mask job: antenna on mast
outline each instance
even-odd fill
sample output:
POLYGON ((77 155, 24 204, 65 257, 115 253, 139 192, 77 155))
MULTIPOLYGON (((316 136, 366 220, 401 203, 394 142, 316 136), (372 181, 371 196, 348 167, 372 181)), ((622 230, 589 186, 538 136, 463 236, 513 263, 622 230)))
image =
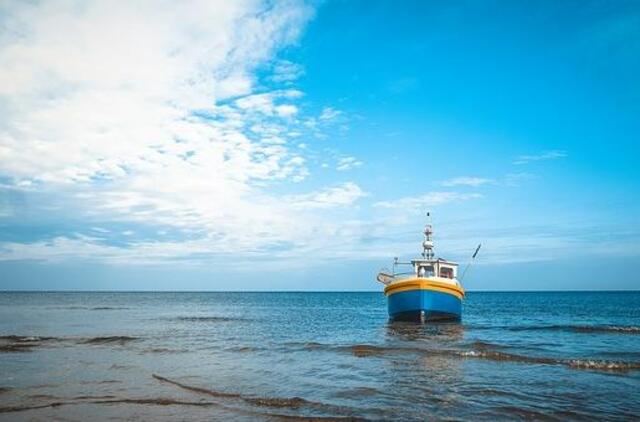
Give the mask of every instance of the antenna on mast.
POLYGON ((427 212, 427 224, 424 230, 424 239, 422 243, 423 249, 422 255, 424 259, 429 259, 429 260, 433 259, 434 255, 433 231, 430 212, 427 212))

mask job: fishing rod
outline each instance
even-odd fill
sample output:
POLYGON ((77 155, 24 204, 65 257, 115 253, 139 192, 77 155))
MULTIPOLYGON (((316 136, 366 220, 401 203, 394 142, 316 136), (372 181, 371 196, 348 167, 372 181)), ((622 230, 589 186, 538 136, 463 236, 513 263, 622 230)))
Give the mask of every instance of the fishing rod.
POLYGON ((468 269, 476 257, 482 245, 483 244, 479 244, 476 249, 472 256, 470 261, 467 264, 460 279, 460 281, 463 281, 468 269))

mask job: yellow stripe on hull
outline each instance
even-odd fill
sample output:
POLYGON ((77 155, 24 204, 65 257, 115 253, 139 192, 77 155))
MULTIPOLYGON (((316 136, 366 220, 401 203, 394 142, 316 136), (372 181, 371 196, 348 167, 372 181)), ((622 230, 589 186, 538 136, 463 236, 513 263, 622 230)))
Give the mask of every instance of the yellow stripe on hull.
POLYGON ((384 290, 384 294, 387 296, 404 291, 417 290, 429 290, 436 291, 453 295, 462 300, 465 295, 464 289, 460 286, 426 278, 420 278, 414 277, 387 285, 384 290))

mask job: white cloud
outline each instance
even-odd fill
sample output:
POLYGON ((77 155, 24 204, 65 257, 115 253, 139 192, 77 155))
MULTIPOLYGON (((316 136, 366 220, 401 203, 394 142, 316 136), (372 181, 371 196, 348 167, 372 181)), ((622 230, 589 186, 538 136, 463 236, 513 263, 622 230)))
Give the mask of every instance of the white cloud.
MULTIPOLYGON (((251 2, 118 3, 85 2, 81 3, 52 2, 42 3, 17 3, 5 8, 7 28, 0 35, 0 177, 9 187, 40 198, 31 205, 36 221, 48 208, 75 223, 74 232, 22 242, 0 241, 0 260, 35 259, 54 261, 69 259, 100 260, 115 264, 222 263, 231 254, 239 259, 259 257, 288 259, 297 263, 301 254, 326 250, 325 257, 349 254, 336 240, 357 242, 367 226, 352 217, 352 206, 367 194, 354 182, 325 186, 299 195, 282 195, 281 188, 309 177, 308 160, 318 160, 311 141, 323 135, 319 118, 308 118, 299 102, 304 93, 291 87, 301 70, 292 64, 275 66, 272 82, 282 82, 286 88, 265 85, 255 70, 274 60, 275 51, 295 40, 311 11, 301 3, 278 4, 251 2)), ((326 107, 321 121, 336 119, 341 112, 326 107)), ((360 162, 347 157, 342 166, 355 167, 360 162)))
MULTIPOLYGON (((153 179, 154 174, 177 173, 190 177, 183 167, 208 165, 217 175, 206 174, 208 183, 222 185, 255 178, 284 177, 292 173, 288 149, 266 149, 247 139, 241 129, 247 117, 243 110, 215 105, 216 100, 247 94, 252 88, 251 70, 260 61, 268 58, 276 46, 292 39, 308 13, 304 7, 261 9, 258 4, 193 2, 158 4, 128 4, 47 2, 42 4, 17 3, 7 9, 7 19, 17 30, 3 32, 0 53, 0 105, 5 115, 0 121, 0 173, 15 179, 29 179, 58 183, 88 183, 95 179, 127 180, 137 184, 141 174, 153 179), (203 112, 216 118, 215 123, 193 118, 193 112, 203 112), (195 158, 189 162, 175 159, 183 154, 191 154, 195 158)), ((279 115, 292 115, 297 109, 292 105, 282 105, 272 109, 279 115)), ((296 98, 299 92, 280 92, 277 97, 296 98)))
POLYGON ((354 157, 342 157, 338 159, 338 161, 336 169, 339 171, 344 171, 359 167, 363 164, 362 161, 359 160, 354 157))
POLYGON ((276 113, 280 116, 286 117, 295 115, 298 111, 298 109, 295 105, 285 104, 284 105, 280 105, 275 107, 275 109, 276 113))
POLYGON ((289 197, 287 202, 298 208, 306 209, 323 208, 329 208, 352 205, 357 200, 367 195, 358 185, 352 182, 347 182, 334 187, 326 188, 322 190, 308 194, 300 195, 289 197))
POLYGON ((324 107, 319 117, 320 120, 327 121, 336 119, 336 118, 342 114, 342 112, 331 107, 324 107))
POLYGON ((298 112, 297 107, 291 104, 277 104, 275 103, 284 99, 288 101, 302 97, 302 92, 295 90, 283 90, 251 95, 237 99, 234 104, 239 108, 244 111, 263 114, 269 116, 276 114, 282 116, 290 116, 298 112))
POLYGON ((304 74, 304 70, 302 66, 287 60, 279 60, 274 64, 273 69, 273 75, 271 78, 273 81, 278 82, 290 83, 294 81, 300 77, 304 74))
POLYGON ((448 203, 465 201, 482 197, 482 195, 478 193, 438 192, 440 191, 434 191, 422 195, 410 196, 390 201, 378 202, 374 203, 374 207, 390 209, 398 209, 407 210, 407 212, 422 212, 428 207, 443 205, 448 203))
MULTIPOLYGON (((309 175, 301 149, 288 147, 287 136, 299 129, 293 119, 300 111, 297 102, 304 94, 296 89, 257 90, 256 67, 272 60, 277 49, 294 41, 312 12, 304 3, 196 2, 143 3, 75 2, 15 3, 4 7, 6 29, 0 35, 0 174, 14 186, 34 183, 31 189, 64 199, 69 212, 93 222, 121 222, 172 227, 200 234, 200 244, 184 243, 184 249, 232 252, 258 250, 279 242, 304 242, 313 237, 300 227, 307 226, 281 200, 267 189, 270 183, 300 182, 309 175)), ((38 246, 70 251, 79 241, 67 236, 38 246)), ((323 199, 322 194, 308 201, 340 203, 340 191, 323 199)), ((130 249, 130 256, 153 249, 151 244, 130 249)), ((347 185, 341 200, 358 193, 347 185)), ((282 66, 274 70, 280 77, 286 72, 282 66)))
POLYGON ((456 178, 449 179, 441 182, 441 185, 446 187, 463 186, 476 187, 487 184, 495 182, 491 179, 476 177, 458 177, 456 178))
POLYGON ((466 187, 477 187, 485 185, 503 186, 514 187, 520 186, 523 182, 534 179, 535 175, 525 172, 521 172, 517 173, 508 173, 503 177, 495 179, 482 178, 478 177, 459 177, 446 180, 440 182, 440 185, 447 187, 465 186, 466 187))
POLYGON ((526 164, 533 161, 552 160, 567 157, 567 152, 560 150, 548 150, 536 155, 523 155, 516 157, 512 164, 519 165, 526 164))

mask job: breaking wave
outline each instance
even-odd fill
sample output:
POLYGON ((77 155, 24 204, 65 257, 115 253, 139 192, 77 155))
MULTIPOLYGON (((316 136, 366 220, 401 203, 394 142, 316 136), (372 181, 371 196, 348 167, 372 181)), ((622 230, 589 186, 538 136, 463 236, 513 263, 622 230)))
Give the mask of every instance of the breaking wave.
POLYGON ((522 326, 500 327, 510 331, 565 331, 577 333, 606 333, 629 334, 640 334, 640 326, 623 326, 601 325, 538 325, 534 326, 522 326))
POLYGON ((469 351, 446 351, 449 353, 465 358, 473 358, 484 359, 492 361, 521 363, 551 365, 558 365, 578 369, 618 372, 625 372, 640 369, 640 362, 613 361, 588 359, 561 359, 537 356, 530 356, 487 350, 471 350, 469 351))
POLYGON ((570 367, 580 369, 590 369, 607 371, 624 372, 640 369, 640 362, 611 361, 601 360, 575 359, 563 361, 564 364, 570 367))
POLYGON ((10 335, 3 336, 0 336, 0 352, 27 352, 32 350, 37 347, 42 346, 44 343, 56 339, 52 337, 26 336, 10 335))
POLYGON ((140 339, 138 337, 128 336, 110 336, 88 337, 55 337, 33 336, 7 335, 0 336, 0 353, 21 352, 28 352, 32 351, 36 348, 42 347, 84 345, 110 345, 121 346, 140 339))
POLYGON ((472 358, 500 362, 508 362, 530 364, 553 365, 565 366, 570 368, 614 372, 628 372, 634 370, 640 370, 640 362, 634 361, 620 361, 596 359, 566 359, 538 356, 534 356, 509 353, 499 350, 509 347, 482 341, 475 341, 469 344, 471 350, 441 349, 435 348, 431 349, 411 347, 393 347, 365 344, 357 344, 345 346, 334 346, 317 343, 304 343, 303 348, 310 350, 324 349, 328 350, 347 351, 357 357, 371 357, 389 354, 415 353, 427 355, 438 355, 459 358, 472 358))
POLYGON ((570 329, 575 332, 606 332, 610 333, 631 334, 640 334, 640 327, 636 326, 574 326, 570 329))

